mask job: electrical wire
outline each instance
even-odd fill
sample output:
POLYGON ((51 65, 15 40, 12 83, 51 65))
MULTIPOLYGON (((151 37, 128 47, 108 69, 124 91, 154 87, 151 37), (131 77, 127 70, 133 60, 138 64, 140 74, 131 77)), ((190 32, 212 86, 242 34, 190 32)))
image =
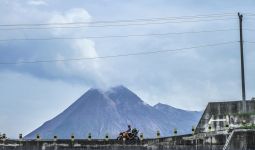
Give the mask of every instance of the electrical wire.
POLYGON ((179 32, 161 33, 142 34, 138 34, 122 35, 118 35, 100 36, 95 36, 77 37, 59 37, 41 38, 22 38, 4 39, 0 39, 0 42, 17 41, 29 41, 27 40, 33 41, 37 41, 58 40, 66 40, 83 39, 94 39, 111 38, 120 38, 133 37, 137 37, 154 36, 165 36, 170 35, 187 34, 195 34, 200 33, 217 32, 230 31, 239 30, 237 29, 218 29, 216 30, 207 30, 197 31, 179 32))
POLYGON ((0 30, 24 30, 41 29, 48 29, 67 28, 65 29, 72 28, 85 28, 83 27, 89 28, 93 27, 97 28, 104 27, 118 27, 133 26, 137 26, 152 25, 169 24, 181 23, 185 23, 190 22, 190 23, 212 21, 218 21, 233 20, 237 18, 220 18, 218 19, 209 19, 197 20, 179 21, 174 21, 156 22, 152 22, 138 23, 120 24, 114 24, 96 25, 89 25, 89 24, 81 26, 57 26, 39 27, 27 27, 9 28, 0 28, 0 30))
POLYGON ((233 16, 233 13, 223 13, 221 14, 214 14, 202 15, 188 16, 170 17, 152 18, 147 18, 128 20, 122 20, 100 21, 96 21, 72 22, 61 23, 57 22, 51 23, 46 23, 28 24, 0 24, 0 26, 40 26, 57 25, 65 25, 82 24, 94 24, 111 23, 119 23, 132 22, 149 21, 158 21, 167 20, 190 19, 208 18, 215 17, 219 18, 220 17, 233 16))
POLYGON ((237 42, 239 41, 227 41, 229 42, 224 42, 211 44, 201 45, 196 46, 188 47, 173 49, 158 50, 154 51, 140 52, 134 53, 120 54, 114 55, 110 55, 94 57, 86 57, 78 58, 60 59, 42 60, 27 61, 9 62, 0 62, 0 65, 6 65, 23 64, 28 64, 45 63, 62 62, 78 61, 85 60, 105 59, 110 58, 125 57, 130 56, 147 55, 160 53, 173 52, 189 50, 194 49, 206 47, 212 47, 221 45, 232 44, 237 42))
POLYGON ((249 31, 255 31, 255 29, 249 28, 245 28, 242 30, 249 31))
POLYGON ((255 43, 255 41, 244 41, 244 43, 248 43, 253 44, 255 43))

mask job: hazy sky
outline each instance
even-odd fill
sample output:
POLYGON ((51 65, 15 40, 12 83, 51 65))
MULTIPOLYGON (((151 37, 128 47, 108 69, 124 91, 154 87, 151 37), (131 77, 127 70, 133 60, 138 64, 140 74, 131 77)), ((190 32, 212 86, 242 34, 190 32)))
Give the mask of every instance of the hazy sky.
MULTIPOLYGON (((237 12, 244 12, 244 28, 249 30, 244 30, 244 41, 255 42, 255 17, 245 15, 251 13, 255 13, 255 1, 250 0, 155 0, 48 0, 0 0, 0 24, 26 24, 49 23, 89 22, 80 28, 55 28, 35 30, 31 29, 5 30, 10 27, 0 26, 0 39, 23 38, 78 37, 147 34, 182 32, 192 32, 210 30, 227 30, 223 31, 187 34, 179 34, 163 36, 152 36, 117 38, 87 39, 37 41, 26 40, 22 41, 0 41, 0 62, 12 62, 90 57, 94 57, 159 50, 172 49, 239 40, 237 12), (229 19, 225 19, 214 21, 172 23, 131 26, 92 27, 94 22, 99 21, 124 20, 188 16, 214 14, 224 14, 230 13, 229 19)), ((153 105, 159 102, 168 104, 179 108, 191 110, 203 110, 208 101, 233 100, 239 100, 241 96, 239 44, 237 43, 188 50, 186 51, 162 53, 150 55, 66 62, 7 65, 0 65, 0 132, 15 137, 20 133, 26 134, 61 112, 91 87, 105 88, 122 84, 136 93, 146 102, 153 105)), ((255 44, 249 43, 244 43, 247 92, 247 99, 251 99, 255 94, 255 44)))

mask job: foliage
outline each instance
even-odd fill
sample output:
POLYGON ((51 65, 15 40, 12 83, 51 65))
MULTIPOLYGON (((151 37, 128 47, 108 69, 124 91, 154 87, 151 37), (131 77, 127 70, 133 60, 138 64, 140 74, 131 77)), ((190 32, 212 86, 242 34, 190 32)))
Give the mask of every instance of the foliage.
POLYGON ((253 124, 244 124, 240 127, 243 129, 255 129, 255 124, 251 123, 253 124))

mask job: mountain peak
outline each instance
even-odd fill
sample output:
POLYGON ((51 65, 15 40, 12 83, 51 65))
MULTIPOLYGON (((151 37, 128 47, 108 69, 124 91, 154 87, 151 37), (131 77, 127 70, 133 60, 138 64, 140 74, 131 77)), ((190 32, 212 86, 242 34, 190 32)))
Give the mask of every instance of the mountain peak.
POLYGON ((165 104, 158 102, 160 103, 158 103, 153 106, 161 106, 165 105, 165 104))
POLYGON ((114 86, 106 88, 104 87, 105 88, 98 87, 94 87, 90 88, 87 92, 93 92, 106 93, 112 91, 117 91, 126 90, 130 91, 128 88, 123 85, 117 85, 115 86, 114 86))
POLYGON ((116 85, 118 86, 111 87, 110 90, 118 91, 121 90, 130 90, 128 88, 122 85, 116 85))
POLYGON ((88 91, 83 94, 83 96, 86 95, 104 95, 104 90, 103 90, 99 88, 90 88, 88 91))
MULTIPOLYGON (((160 103, 158 103, 152 107, 169 107, 169 105, 165 104, 158 102, 160 103)), ((171 106, 170 105, 170 107, 171 107, 171 106)))
POLYGON ((161 103, 157 103, 157 104, 153 106, 154 108, 158 109, 162 109, 167 110, 168 109, 177 110, 181 110, 183 109, 176 108, 172 106, 165 104, 161 103))
POLYGON ((119 86, 115 86, 108 89, 105 93, 110 94, 114 93, 118 93, 122 95, 123 94, 135 95, 133 92, 126 87, 122 85, 117 85, 119 86))
POLYGON ((98 88, 91 88, 86 92, 102 92, 102 89, 98 88))
POLYGON ((133 104, 141 104, 139 103, 143 102, 138 96, 126 87, 122 85, 118 85, 118 86, 111 87, 110 89, 105 92, 106 95, 113 100, 118 104, 126 105, 133 104))

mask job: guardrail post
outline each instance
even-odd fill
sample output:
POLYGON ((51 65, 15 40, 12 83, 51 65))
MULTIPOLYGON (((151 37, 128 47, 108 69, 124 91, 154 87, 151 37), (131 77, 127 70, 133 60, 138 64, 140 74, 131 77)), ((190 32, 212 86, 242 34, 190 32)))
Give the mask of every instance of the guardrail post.
POLYGON ((92 137, 91 133, 89 133, 88 136, 88 140, 91 141, 92 137))
POLYGON ((40 135, 38 134, 36 134, 36 140, 39 141, 40 141, 40 135))
POLYGON ((75 137, 73 133, 71 135, 71 145, 74 146, 74 143, 75 137))
POLYGON ((176 128, 174 128, 174 134, 176 137, 177 133, 178 133, 176 128))
POLYGON ((210 124, 209 124, 208 128, 209 132, 211 132, 212 128, 210 124))
POLYGON ((229 128, 229 124, 226 124, 225 127, 227 131, 229 128))
POLYGON ((22 134, 19 134, 19 143, 20 147, 22 144, 23 138, 22 134))
POLYGON ((3 145, 5 145, 6 138, 7 138, 5 133, 3 133, 2 136, 3 145))
POLYGON ((53 139, 54 143, 53 141, 54 146, 54 150, 57 150, 57 145, 58 147, 57 142, 58 138, 56 134, 55 136, 54 134, 53 139))
POLYGON ((142 142, 144 138, 143 133, 140 133, 140 139, 142 142))
POLYGON ((37 149, 39 149, 39 147, 40 135, 38 134, 36 134, 36 139, 37 143, 36 141, 37 145, 37 149))
POLYGON ((22 134, 19 134, 19 139, 21 142, 23 138, 22 134))
POLYGON ((109 140, 109 136, 107 132, 105 136, 105 141, 108 141, 109 140))
POLYGON ((196 134, 195 133, 195 128, 196 127, 192 126, 192 135, 196 134))
POLYGON ((57 142, 58 137, 55 135, 53 137, 53 141, 56 142, 57 142))
POLYGON ((158 138, 160 138, 160 131, 157 131, 156 136, 158 138))

